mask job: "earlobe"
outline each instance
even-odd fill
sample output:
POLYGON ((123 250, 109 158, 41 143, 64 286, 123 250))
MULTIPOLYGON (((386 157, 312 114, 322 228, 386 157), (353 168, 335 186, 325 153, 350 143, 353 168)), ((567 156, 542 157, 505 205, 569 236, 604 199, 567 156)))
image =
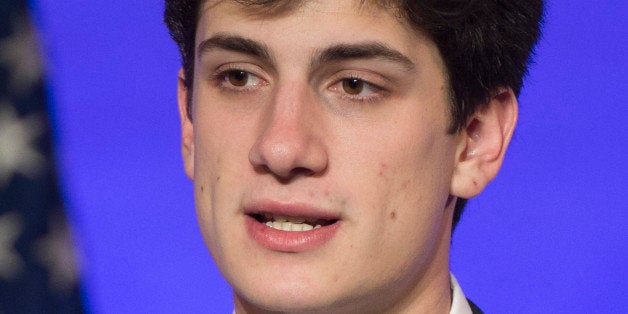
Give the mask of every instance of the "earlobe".
POLYGON ((459 142, 456 153, 456 164, 453 175, 450 193, 455 196, 468 199, 480 193, 497 174, 502 164, 506 150, 514 132, 518 114, 518 105, 516 97, 511 88, 499 88, 496 93, 487 104, 477 110, 469 120, 466 126, 460 135, 459 142))
POLYGON ((178 73, 178 87, 177 91, 178 106, 181 124, 182 148, 182 154, 184 165, 184 169, 187 176, 192 180, 194 180, 194 127, 190 117, 192 116, 188 112, 188 97, 191 97, 185 83, 185 77, 183 69, 180 69, 178 73))

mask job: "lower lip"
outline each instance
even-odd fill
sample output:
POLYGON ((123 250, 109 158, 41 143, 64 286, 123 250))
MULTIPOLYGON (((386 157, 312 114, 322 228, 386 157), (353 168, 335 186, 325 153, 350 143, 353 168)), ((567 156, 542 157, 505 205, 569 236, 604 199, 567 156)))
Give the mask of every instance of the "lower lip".
POLYGON ((248 233, 254 240, 266 248, 274 251, 285 252, 302 252, 316 249, 322 246, 334 237, 337 231, 340 223, 338 222, 325 226, 307 231, 285 231, 276 229, 268 226, 247 215, 246 218, 246 225, 248 233))

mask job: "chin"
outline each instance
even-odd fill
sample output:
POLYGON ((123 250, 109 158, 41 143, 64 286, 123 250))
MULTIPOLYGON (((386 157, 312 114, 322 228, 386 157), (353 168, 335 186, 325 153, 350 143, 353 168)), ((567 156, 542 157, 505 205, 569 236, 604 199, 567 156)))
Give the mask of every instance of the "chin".
POLYGON ((335 301, 325 300, 326 294, 312 290, 306 291, 301 287, 298 289, 276 289, 272 286, 269 290, 264 289, 250 293, 244 292, 243 293, 235 292, 236 306, 241 305, 246 311, 246 313, 253 313, 261 311, 280 312, 292 312, 325 313, 329 313, 331 309, 336 307, 335 301))
POLYGON ((302 276, 298 279, 290 279, 295 277, 287 276, 288 280, 282 280, 279 278, 264 280, 256 279, 252 285, 250 282, 240 285, 246 289, 238 289, 238 283, 234 283, 234 296, 236 307, 242 306, 246 313, 253 313, 266 311, 277 312, 287 312, 328 313, 339 306, 338 301, 344 299, 336 293, 335 289, 329 288, 338 288, 338 285, 332 285, 331 283, 315 282, 307 279, 302 276))
POLYGON ((255 286, 251 289, 252 285, 244 285, 248 289, 240 290, 234 289, 234 296, 236 308, 242 308, 244 313, 280 312, 285 313, 354 313, 377 312, 378 307, 375 300, 381 298, 381 294, 368 296, 357 287, 342 289, 341 283, 337 282, 318 283, 306 282, 299 283, 268 280, 265 284, 255 286))

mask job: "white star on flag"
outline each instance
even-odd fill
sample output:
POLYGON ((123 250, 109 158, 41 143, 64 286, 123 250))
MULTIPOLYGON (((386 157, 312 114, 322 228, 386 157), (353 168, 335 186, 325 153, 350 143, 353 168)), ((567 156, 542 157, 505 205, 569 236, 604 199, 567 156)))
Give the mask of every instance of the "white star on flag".
POLYGON ((13 175, 18 173, 30 178, 35 178, 41 171, 45 162, 45 158, 34 146, 34 141, 43 133, 40 116, 32 114, 20 119, 13 107, 5 102, 0 101, 0 188, 2 188, 12 179, 13 175))
POLYGON ((47 235, 36 242, 34 246, 36 257, 50 272, 49 285, 51 289, 60 293, 65 294, 71 293, 73 287, 77 284, 79 276, 79 263, 77 263, 77 257, 74 252, 70 229, 65 220, 58 212, 49 219, 51 228, 47 235))

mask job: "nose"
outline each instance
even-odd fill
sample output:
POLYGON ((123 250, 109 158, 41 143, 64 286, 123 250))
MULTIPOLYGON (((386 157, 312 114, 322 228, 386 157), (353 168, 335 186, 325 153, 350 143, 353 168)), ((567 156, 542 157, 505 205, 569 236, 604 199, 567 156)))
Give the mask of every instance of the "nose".
POLYGON ((249 161, 256 170, 271 174, 283 182, 289 181, 299 176, 313 176, 323 173, 328 165, 328 157, 326 148, 323 141, 324 133, 320 123, 317 123, 320 111, 316 109, 314 103, 305 88, 299 88, 293 85, 278 89, 272 99, 272 103, 263 115, 261 126, 257 139, 249 153, 249 161))

